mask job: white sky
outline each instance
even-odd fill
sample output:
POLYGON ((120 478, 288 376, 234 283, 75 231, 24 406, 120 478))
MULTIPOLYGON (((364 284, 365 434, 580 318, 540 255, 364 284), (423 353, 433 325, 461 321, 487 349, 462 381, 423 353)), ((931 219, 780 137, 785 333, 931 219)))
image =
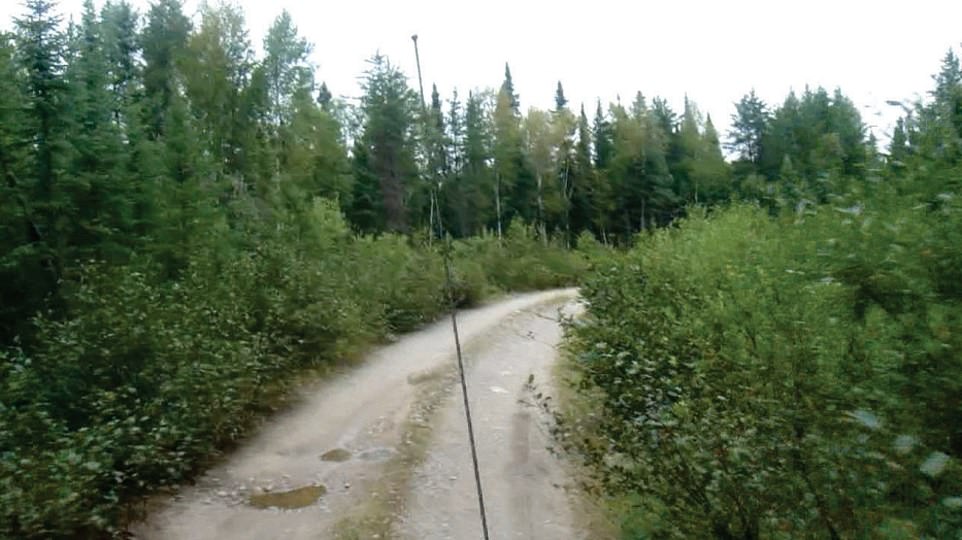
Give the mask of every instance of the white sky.
MULTIPOLYGON (((314 45, 318 75, 336 95, 357 96, 357 77, 365 68, 364 61, 378 49, 406 71, 414 88, 417 84, 411 34, 418 33, 426 90, 436 81, 445 99, 456 86, 464 97, 468 89, 500 86, 505 61, 509 61, 522 106, 552 107, 555 85, 560 78, 573 108, 584 101, 590 117, 599 96, 605 104, 619 95, 628 103, 639 89, 648 97, 663 96, 679 111, 685 92, 725 131, 736 100, 753 87, 766 102, 779 104, 791 87, 801 91, 806 84, 842 88, 862 110, 864 121, 882 138, 899 111, 883 102, 927 93, 944 52, 962 41, 962 2, 955 0, 811 0, 790 2, 782 0, 664 0, 656 1, 604 0, 487 0, 471 2, 456 0, 344 0, 340 1, 268 0, 236 0, 244 7, 255 48, 275 16, 284 8, 290 11, 300 30, 314 45)), ((11 28, 11 17, 23 11, 21 0, 0 0, 0 28, 11 28)), ((62 13, 78 14, 83 0, 60 0, 62 13)), ((199 0, 186 0, 186 13, 195 14, 199 0)), ((150 0, 132 0, 144 12, 150 0)))

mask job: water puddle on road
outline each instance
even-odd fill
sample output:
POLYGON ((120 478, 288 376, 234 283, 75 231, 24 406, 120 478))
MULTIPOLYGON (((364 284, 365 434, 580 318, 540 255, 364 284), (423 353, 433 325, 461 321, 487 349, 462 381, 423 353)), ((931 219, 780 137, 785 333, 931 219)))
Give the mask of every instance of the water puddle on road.
POLYGON ((285 492, 275 492, 252 495, 249 500, 250 505, 256 508, 263 509, 276 508, 289 510, 303 508, 311 505, 327 492, 326 486, 321 485, 308 486, 285 492))
POLYGON ((352 457, 352 453, 346 450, 338 448, 338 449, 331 450, 321 455, 320 460, 327 462, 332 462, 339 463, 349 461, 352 457))
POLYGON ((397 453, 396 449, 384 447, 385 448, 372 448, 361 452, 358 456, 359 460, 370 462, 377 462, 386 461, 394 457, 397 453))

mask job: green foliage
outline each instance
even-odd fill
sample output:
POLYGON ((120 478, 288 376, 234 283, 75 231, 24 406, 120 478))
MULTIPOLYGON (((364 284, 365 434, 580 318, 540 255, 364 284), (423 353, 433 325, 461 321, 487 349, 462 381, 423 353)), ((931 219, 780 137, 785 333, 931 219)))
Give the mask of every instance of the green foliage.
MULTIPOLYGON (((69 538, 81 533, 112 533, 127 515, 124 503, 157 487, 182 483, 222 447, 239 439, 259 416, 272 409, 288 382, 301 371, 352 358, 373 341, 418 327, 438 317, 448 306, 441 254, 434 250, 413 246, 406 237, 355 238, 334 202, 316 199, 307 209, 277 223, 249 249, 223 249, 225 228, 198 243, 177 280, 168 280, 164 269, 150 260, 136 259, 125 266, 94 264, 83 266, 79 279, 65 291, 66 313, 42 315, 34 321, 36 346, 28 352, 14 346, 0 351, 0 538, 69 538)), ((574 282, 575 256, 542 244, 520 228, 502 251, 494 239, 455 245, 453 269, 460 303, 475 304, 497 289, 545 287, 574 282)))
POLYGON ((962 222, 962 209, 955 197, 944 193, 938 206, 916 205, 925 190, 906 180, 867 200, 857 193, 826 206, 773 220, 756 208, 741 205, 710 218, 695 216, 674 229, 656 233, 623 258, 605 259, 583 289, 591 316, 574 331, 586 387, 603 391, 603 444, 589 447, 588 455, 615 491, 632 494, 647 538, 714 538, 903 537, 896 534, 948 538, 962 529, 962 517, 952 503, 962 490, 962 427, 958 413, 962 367, 958 363, 962 314, 957 287, 960 252, 956 238, 962 222))
POLYGON ((455 259, 460 266, 462 259, 469 265, 476 264, 487 273, 487 283, 503 291, 521 291, 573 286, 586 268, 586 264, 578 254, 566 250, 555 242, 544 243, 535 229, 518 223, 513 223, 500 243, 496 237, 489 235, 466 239, 456 245, 455 259))

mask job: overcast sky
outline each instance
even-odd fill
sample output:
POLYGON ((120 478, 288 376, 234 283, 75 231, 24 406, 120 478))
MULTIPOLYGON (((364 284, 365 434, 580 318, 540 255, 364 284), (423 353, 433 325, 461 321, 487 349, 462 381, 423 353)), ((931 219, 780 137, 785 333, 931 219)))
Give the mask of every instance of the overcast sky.
MULTIPOLYGON (((735 101, 752 88, 769 103, 780 103, 790 88, 801 90, 807 85, 840 86, 862 110, 864 119, 881 138, 898 112, 884 101, 909 98, 931 89, 931 78, 947 49, 962 43, 962 1, 952 0, 807 0, 803 1, 755 0, 669 0, 653 1, 607 0, 555 1, 509 0, 412 0, 398 1, 236 0, 246 12, 252 42, 258 49, 271 20, 285 8, 292 14, 301 34, 314 43, 318 75, 336 95, 357 96, 357 77, 365 68, 364 61, 379 49, 407 72, 414 88, 417 84, 411 35, 418 33, 427 92, 435 81, 446 99, 455 86, 464 94, 472 88, 497 87, 502 81, 504 62, 509 61, 523 107, 551 107, 557 80, 561 80, 573 108, 584 101, 591 116, 597 97, 606 103, 620 96, 629 103, 636 91, 666 97, 678 111, 686 93, 725 130, 735 101)), ((0 0, 0 24, 9 29, 11 17, 23 11, 19 0, 0 0)), ((83 0, 61 0, 61 11, 67 16, 78 13, 83 0)), ((199 0, 186 0, 186 13, 195 15, 199 0)), ((150 0, 131 1, 144 12, 150 0)))

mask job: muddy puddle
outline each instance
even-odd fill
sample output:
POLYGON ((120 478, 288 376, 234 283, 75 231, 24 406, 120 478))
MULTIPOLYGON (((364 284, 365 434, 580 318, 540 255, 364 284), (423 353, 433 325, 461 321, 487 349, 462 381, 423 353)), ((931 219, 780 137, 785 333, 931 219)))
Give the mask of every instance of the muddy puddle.
POLYGON ((256 508, 263 509, 273 508, 284 509, 297 509, 306 507, 312 505, 324 495, 327 491, 326 487, 322 485, 314 485, 283 492, 274 492, 252 495, 249 500, 250 505, 256 508))
POLYGON ((326 452, 320 456, 321 461, 339 463, 346 462, 352 458, 352 452, 339 448, 326 452))

